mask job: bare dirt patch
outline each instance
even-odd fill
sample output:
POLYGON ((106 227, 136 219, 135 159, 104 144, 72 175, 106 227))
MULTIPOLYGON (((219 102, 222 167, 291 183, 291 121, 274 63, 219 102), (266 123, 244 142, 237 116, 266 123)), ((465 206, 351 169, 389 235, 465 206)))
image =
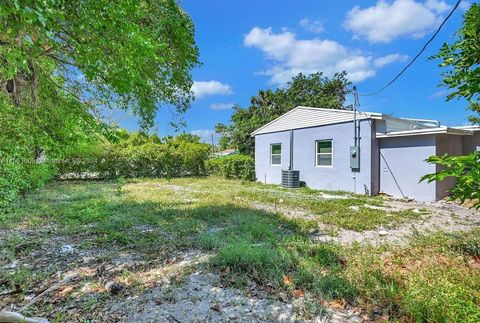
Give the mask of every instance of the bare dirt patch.
MULTIPOLYGON (((407 243, 413 235, 423 234, 440 231, 445 232, 467 232, 476 228, 480 227, 480 212, 452 203, 441 201, 433 203, 411 202, 391 199, 386 201, 387 206, 376 206, 365 204, 363 207, 379 210, 387 212, 394 212, 410 210, 422 215, 417 219, 408 219, 403 223, 392 228, 380 226, 373 230, 368 230, 360 232, 351 230, 347 230, 323 223, 318 223, 318 228, 310 230, 311 239, 315 242, 333 242, 345 245, 356 243, 378 245, 386 243, 399 245, 403 245, 407 243)), ((255 202, 250 204, 254 208, 269 212, 280 213, 291 219, 298 219, 313 220, 318 216, 306 210, 299 208, 289 207, 281 204, 271 204, 255 202)))
POLYGON ((316 317, 311 319, 306 319, 299 313, 305 305, 305 299, 303 298, 286 303, 274 298, 253 296, 246 292, 222 286, 220 277, 216 274, 198 271, 187 276, 182 284, 175 286, 167 284, 153 288, 135 297, 131 297, 124 300, 107 305, 108 310, 103 317, 118 319, 127 322, 223 322, 231 321, 238 322, 295 322, 299 321, 332 322, 362 322, 361 317, 353 309, 337 310, 332 309, 326 310, 322 317, 316 317))

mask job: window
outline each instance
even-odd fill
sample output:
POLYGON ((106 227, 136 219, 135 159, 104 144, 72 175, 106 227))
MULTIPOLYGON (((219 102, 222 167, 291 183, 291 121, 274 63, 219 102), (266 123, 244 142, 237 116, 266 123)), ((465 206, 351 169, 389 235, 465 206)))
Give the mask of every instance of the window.
POLYGON ((316 166, 319 167, 332 166, 333 156, 333 144, 332 140, 318 140, 320 141, 316 141, 316 166))
POLYGON ((271 144, 271 165, 281 165, 281 144, 271 144))

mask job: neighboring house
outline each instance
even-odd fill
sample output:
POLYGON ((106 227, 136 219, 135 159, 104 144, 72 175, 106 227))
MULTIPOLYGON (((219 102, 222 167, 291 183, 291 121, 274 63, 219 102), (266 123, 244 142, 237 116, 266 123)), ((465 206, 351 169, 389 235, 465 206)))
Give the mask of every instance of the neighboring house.
POLYGON ((234 149, 227 149, 217 152, 214 153, 214 156, 219 157, 233 155, 238 153, 238 150, 234 149))
POLYGON ((442 199, 454 183, 451 179, 441 182, 419 183, 419 179, 426 174, 435 172, 439 166, 426 163, 425 159, 432 155, 462 155, 480 149, 480 127, 442 127, 438 121, 398 118, 380 113, 356 112, 360 166, 354 173, 351 167, 351 148, 354 144, 354 111, 302 107, 298 107, 251 133, 255 138, 255 168, 257 180, 266 183, 281 184, 283 170, 291 169, 299 171, 300 179, 309 187, 317 189, 349 191, 375 195, 381 192, 397 197, 406 197, 424 201, 431 201, 442 199))

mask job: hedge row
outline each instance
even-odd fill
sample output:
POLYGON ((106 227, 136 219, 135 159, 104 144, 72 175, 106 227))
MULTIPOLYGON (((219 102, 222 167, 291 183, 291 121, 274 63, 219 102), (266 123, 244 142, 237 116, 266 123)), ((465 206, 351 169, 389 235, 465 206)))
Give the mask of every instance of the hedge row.
POLYGON ((38 188, 56 176, 75 178, 91 178, 108 179, 121 177, 128 178, 148 177, 159 178, 168 178, 190 176, 204 176, 212 174, 222 176, 228 179, 254 180, 254 161, 252 157, 244 155, 236 155, 214 158, 210 159, 210 146, 201 143, 177 140, 172 142, 162 143, 148 143, 136 146, 105 145, 101 148, 72 154, 62 160, 52 160, 46 163, 38 164, 34 162, 18 162, 14 160, 0 163, 0 207, 6 206, 20 193, 38 188))
POLYGON ((166 144, 147 144, 135 147, 121 148, 113 146, 99 152, 79 155, 73 155, 68 159, 56 164, 61 175, 72 177, 91 177, 103 179, 122 177, 127 178, 149 177, 166 178, 193 176, 218 175, 228 179, 254 180, 254 161, 252 157, 244 155, 234 155, 209 159, 209 147, 202 144, 190 143, 182 143, 180 147, 166 144))
POLYGON ((207 174, 206 165, 206 161, 209 156, 209 146, 204 144, 187 142, 183 142, 175 144, 159 144, 149 143, 142 145, 123 148, 116 146, 110 146, 106 147, 100 151, 79 155, 71 155, 67 160, 56 163, 60 174, 67 176, 81 177, 86 175, 103 179, 121 177, 129 178, 144 177, 165 177, 169 178, 187 176, 201 176, 207 174))
POLYGON ((208 160, 207 164, 207 168, 210 174, 214 174, 222 176, 228 179, 233 179, 254 180, 254 160, 251 156, 247 155, 232 155, 228 156, 215 158, 208 160))

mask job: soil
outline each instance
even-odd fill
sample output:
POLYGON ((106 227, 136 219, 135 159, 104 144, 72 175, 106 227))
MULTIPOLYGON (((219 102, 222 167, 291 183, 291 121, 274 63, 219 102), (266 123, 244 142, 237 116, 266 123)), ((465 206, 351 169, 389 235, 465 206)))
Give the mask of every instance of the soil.
MULTIPOLYGON (((425 203, 414 201, 405 201, 393 199, 388 199, 385 203, 389 207, 380 207, 367 204, 363 206, 390 212, 408 210, 416 211, 423 214, 417 219, 408 219, 402 224, 393 228, 387 228, 379 227, 373 230, 359 232, 351 230, 340 229, 323 224, 319 224, 318 229, 311 233, 311 240, 318 242, 322 242, 329 241, 338 243, 343 245, 347 245, 355 243, 377 245, 388 243, 396 245, 406 245, 414 234, 443 231, 444 232, 456 232, 460 231, 465 232, 472 230, 480 226, 480 212, 453 203, 442 201, 431 203, 425 203)), ((252 207, 270 212, 277 212, 291 218, 315 219, 316 215, 304 210, 280 205, 273 205, 256 202, 251 204, 252 207)))
POLYGON ((355 313, 355 309, 346 309, 342 311, 329 309, 320 317, 305 319, 301 314, 301 310, 304 306, 304 298, 282 301, 276 296, 269 295, 263 291, 258 292, 258 286, 251 282, 245 291, 226 287, 222 285, 219 275, 206 271, 197 271, 186 276, 181 284, 174 284, 168 282, 147 290, 138 296, 128 298, 120 300, 113 300, 110 305, 105 306, 106 310, 101 316, 108 320, 113 319, 128 322, 261 322, 296 322, 300 321, 325 322, 362 322, 362 318, 355 313))
MULTIPOLYGON (((62 313, 60 321, 127 322, 287 322, 305 321, 320 322, 362 322, 360 311, 347 306, 341 310, 326 306, 324 313, 311 317, 305 317, 304 309, 310 296, 295 298, 290 295, 281 296, 258 287, 251 281, 245 289, 235 289, 223 285, 219 275, 211 272, 205 264, 210 255, 193 250, 165 256, 154 261, 141 258, 134 252, 128 252, 114 247, 102 248, 93 243, 89 245, 90 236, 81 234, 64 236, 53 227, 32 230, 23 228, 11 229, 0 229, 0 244, 5 242, 8 236, 14 234, 21 236, 27 243, 19 248, 27 248, 28 252, 17 251, 22 256, 12 263, 6 258, 0 259, 0 268, 7 271, 29 270, 39 276, 35 287, 21 295, 0 295, 0 309, 16 311, 46 290, 66 277, 73 277, 68 282, 42 297, 38 302, 39 307, 32 306, 30 313, 54 320, 58 313, 62 313), (135 285, 122 276, 129 272, 136 272, 135 285), (41 273, 48 273, 44 278, 41 273)), ((331 241, 346 245, 354 243, 379 245, 385 243, 405 245, 413 234, 431 231, 468 231, 480 226, 480 212, 450 203, 443 202, 429 203, 412 202, 389 199, 384 202, 388 207, 364 205, 390 212, 410 209, 422 210, 420 218, 408 221, 394 228, 379 228, 369 231, 359 232, 348 230, 338 230, 333 234, 330 226, 321 225, 311 235, 312 241, 331 241)), ((290 218, 315 218, 315 215, 301 209, 290 208, 282 204, 274 205, 255 202, 250 205, 258 209, 281 213, 290 218)), ((161 185, 174 191, 191 190, 177 185, 161 185)), ((154 229, 146 225, 135 228, 144 233, 154 229)), ((344 198, 325 194, 319 198, 344 198)))

